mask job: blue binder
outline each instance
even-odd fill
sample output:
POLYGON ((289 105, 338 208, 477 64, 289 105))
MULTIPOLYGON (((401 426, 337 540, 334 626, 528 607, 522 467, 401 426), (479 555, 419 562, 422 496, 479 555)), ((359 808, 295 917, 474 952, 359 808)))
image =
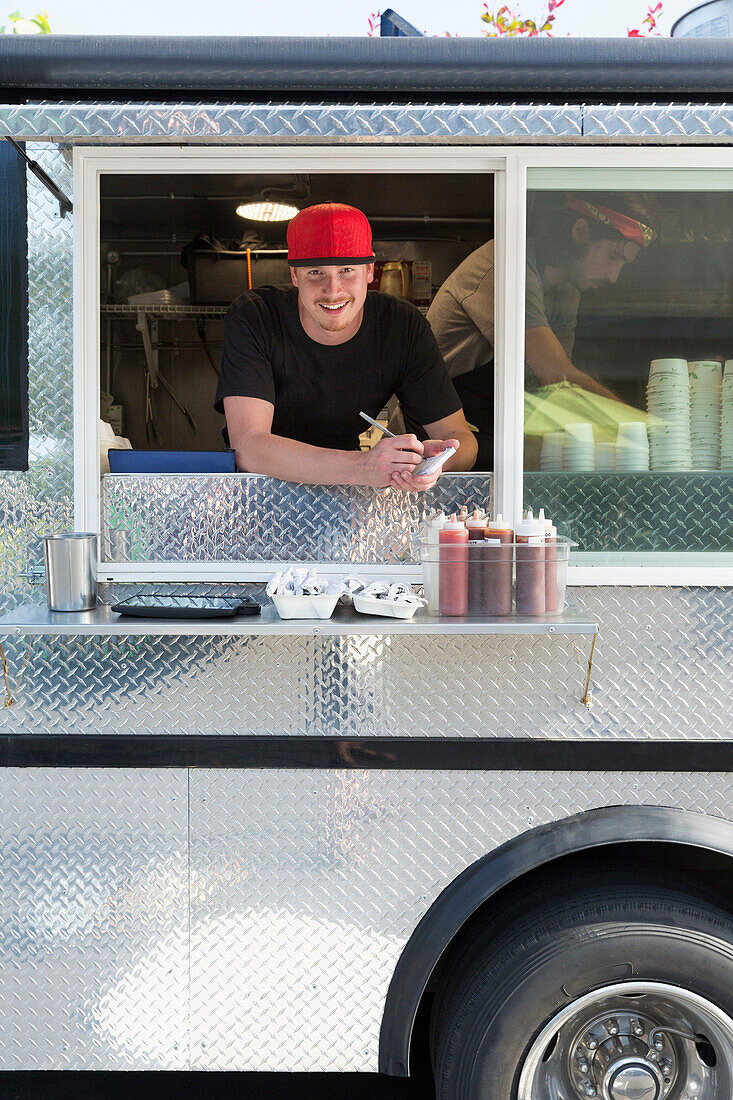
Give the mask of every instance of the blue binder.
POLYGON ((110 448, 108 454, 111 473, 116 474, 187 474, 236 473, 235 450, 215 451, 193 451, 133 450, 110 448))

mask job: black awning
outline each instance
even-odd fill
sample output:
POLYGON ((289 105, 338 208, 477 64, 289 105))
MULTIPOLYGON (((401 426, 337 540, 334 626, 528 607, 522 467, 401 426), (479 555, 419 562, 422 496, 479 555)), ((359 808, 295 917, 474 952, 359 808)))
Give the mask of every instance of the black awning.
POLYGON ((0 36, 0 97, 8 101, 73 98, 99 101, 128 99, 256 101, 313 100, 435 101, 496 102, 702 101, 726 102, 733 92, 733 39, 653 38, 456 38, 400 37, 365 38, 49 36, 0 36))

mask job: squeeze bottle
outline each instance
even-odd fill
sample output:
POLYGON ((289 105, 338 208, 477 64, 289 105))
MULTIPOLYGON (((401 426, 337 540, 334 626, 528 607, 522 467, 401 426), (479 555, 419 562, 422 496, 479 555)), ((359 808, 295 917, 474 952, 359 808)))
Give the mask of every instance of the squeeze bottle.
POLYGON ((485 602, 485 586, 486 582, 485 571, 486 556, 485 537, 485 520, 477 508, 471 516, 467 518, 466 523, 468 534, 467 550, 468 556, 468 580, 467 613, 476 615, 487 614, 484 608, 485 602))
POLYGON ((458 520, 454 514, 439 532, 439 609, 441 615, 465 615, 467 611, 468 579, 468 531, 464 524, 458 520))
POLYGON ((512 608, 513 552, 514 532, 510 525, 503 520, 502 514, 498 514, 496 520, 488 522, 486 529, 486 539, 489 544, 486 556, 487 590, 490 609, 487 614, 500 617, 510 615, 512 608))
POLYGON ((541 509, 538 517, 543 526, 545 539, 545 609, 547 613, 556 613, 560 610, 559 601, 557 531, 551 520, 544 515, 544 509, 541 509))
POLYGON ((424 550, 423 573, 424 593, 427 604, 427 612, 434 615, 438 614, 439 606, 439 533, 447 520, 445 512, 439 511, 426 519, 423 530, 424 538, 424 550))
POLYGON ((534 517, 530 510, 525 518, 516 528, 516 605, 518 614, 531 616, 544 614, 545 610, 545 561, 544 528, 534 517))

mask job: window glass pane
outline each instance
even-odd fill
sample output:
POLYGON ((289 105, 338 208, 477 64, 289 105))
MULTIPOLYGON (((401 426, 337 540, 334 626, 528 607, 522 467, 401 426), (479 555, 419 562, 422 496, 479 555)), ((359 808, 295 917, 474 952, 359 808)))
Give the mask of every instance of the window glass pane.
POLYGON ((531 172, 528 193, 525 401, 525 507, 546 507, 559 529, 576 540, 586 563, 666 560, 658 555, 716 553, 720 562, 733 563, 733 527, 729 514, 733 477, 733 176, 728 174, 729 189, 721 187, 725 172, 670 172, 667 181, 659 170, 607 174, 608 182, 602 187, 602 170, 556 174, 531 172))

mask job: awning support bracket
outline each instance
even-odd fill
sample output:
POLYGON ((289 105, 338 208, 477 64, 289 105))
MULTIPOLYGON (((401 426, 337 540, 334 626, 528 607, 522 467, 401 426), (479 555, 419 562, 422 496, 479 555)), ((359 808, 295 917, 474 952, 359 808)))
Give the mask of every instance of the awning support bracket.
POLYGON ((37 162, 31 159, 20 144, 10 137, 4 137, 9 142, 26 163, 29 169, 50 193, 59 204, 59 216, 63 218, 73 212, 73 203, 60 189, 37 162))

